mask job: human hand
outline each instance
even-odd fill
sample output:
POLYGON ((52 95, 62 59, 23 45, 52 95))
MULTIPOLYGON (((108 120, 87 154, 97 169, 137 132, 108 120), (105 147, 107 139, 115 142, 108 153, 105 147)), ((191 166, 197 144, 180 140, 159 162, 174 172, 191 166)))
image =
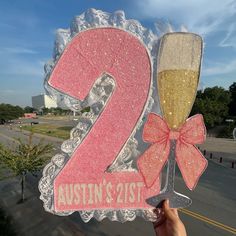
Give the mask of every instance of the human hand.
POLYGON ((169 201, 167 200, 165 200, 162 208, 160 209, 155 209, 154 211, 157 216, 158 220, 157 222, 153 223, 155 232, 157 236, 187 236, 185 227, 183 223, 179 218, 177 209, 171 209, 169 206, 169 201))

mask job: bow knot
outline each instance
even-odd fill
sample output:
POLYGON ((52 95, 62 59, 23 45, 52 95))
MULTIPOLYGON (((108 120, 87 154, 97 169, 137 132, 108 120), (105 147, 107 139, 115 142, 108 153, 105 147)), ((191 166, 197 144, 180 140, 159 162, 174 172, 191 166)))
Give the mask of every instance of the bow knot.
POLYGON ((166 122, 159 116, 151 112, 149 115, 143 131, 143 140, 152 144, 143 154, 138 160, 137 164, 147 187, 151 187, 154 183, 168 159, 170 148, 170 140, 176 140, 176 145, 175 152, 176 160, 184 180, 188 188, 192 190, 196 185, 200 177, 204 171, 207 165, 207 161, 197 148, 193 145, 202 143, 205 139, 206 135, 206 131, 202 115, 199 114, 189 118, 178 130, 170 130, 166 122))
POLYGON ((170 130, 169 135, 169 139, 175 140, 179 139, 180 133, 181 132, 170 130))

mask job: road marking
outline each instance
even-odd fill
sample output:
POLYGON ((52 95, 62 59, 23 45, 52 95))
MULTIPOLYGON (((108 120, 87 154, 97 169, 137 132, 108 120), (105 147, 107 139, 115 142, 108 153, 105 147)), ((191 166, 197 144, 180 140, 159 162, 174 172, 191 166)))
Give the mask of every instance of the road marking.
POLYGON ((207 223, 215 226, 231 233, 236 234, 236 228, 231 227, 218 222, 210 219, 206 217, 196 213, 188 210, 186 209, 179 209, 179 211, 183 213, 198 219, 207 223))

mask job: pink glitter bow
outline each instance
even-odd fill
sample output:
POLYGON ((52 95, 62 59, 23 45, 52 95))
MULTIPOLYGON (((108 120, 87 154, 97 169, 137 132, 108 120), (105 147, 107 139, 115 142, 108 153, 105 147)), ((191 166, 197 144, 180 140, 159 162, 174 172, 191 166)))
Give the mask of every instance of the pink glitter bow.
POLYGON ((205 139, 206 135, 206 131, 202 115, 199 114, 191 117, 177 130, 179 131, 170 130, 166 122, 159 116, 151 112, 144 127, 143 136, 143 141, 153 143, 138 160, 138 166, 141 173, 143 175, 144 181, 147 187, 151 187, 154 183, 157 177, 158 177, 168 158, 170 150, 170 140, 176 140, 176 144, 175 155, 177 163, 187 187, 191 190, 195 187, 200 177, 206 168, 207 166, 207 161, 194 144, 201 144, 205 139))

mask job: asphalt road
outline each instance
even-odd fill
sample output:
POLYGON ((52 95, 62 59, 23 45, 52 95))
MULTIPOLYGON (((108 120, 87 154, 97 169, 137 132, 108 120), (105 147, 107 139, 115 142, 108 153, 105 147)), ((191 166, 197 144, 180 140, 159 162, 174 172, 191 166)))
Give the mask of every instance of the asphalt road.
MULTIPOLYGON (((232 169, 210 161, 207 169, 201 178, 196 189, 192 192, 187 189, 180 175, 177 170, 176 183, 175 190, 188 196, 193 200, 192 205, 187 209, 180 212, 180 216, 184 223, 187 229, 188 235, 193 236, 203 235, 212 236, 225 236, 236 235, 236 173, 236 169, 232 169)), ((138 235, 136 236, 150 235, 150 236, 154 235, 152 224, 139 218, 132 222, 128 222, 123 224, 116 222, 111 222, 105 219, 101 222, 97 222, 96 220, 91 220, 88 224, 83 223, 78 214, 76 213, 68 217, 68 220, 75 222, 78 226, 83 234, 89 236, 117 236, 138 235)), ((20 131, 12 130, 4 126, 0 126, 0 143, 11 144, 14 139, 19 137, 26 141, 28 136, 20 131)), ((28 180, 33 189, 35 194, 39 194, 37 188, 37 180, 29 176, 28 180)), ((61 140, 49 137, 44 141, 54 143, 57 150, 56 151, 60 149, 61 140)), ((34 136, 35 142, 43 137, 34 136)), ((56 217, 52 215, 51 217, 56 217)))

